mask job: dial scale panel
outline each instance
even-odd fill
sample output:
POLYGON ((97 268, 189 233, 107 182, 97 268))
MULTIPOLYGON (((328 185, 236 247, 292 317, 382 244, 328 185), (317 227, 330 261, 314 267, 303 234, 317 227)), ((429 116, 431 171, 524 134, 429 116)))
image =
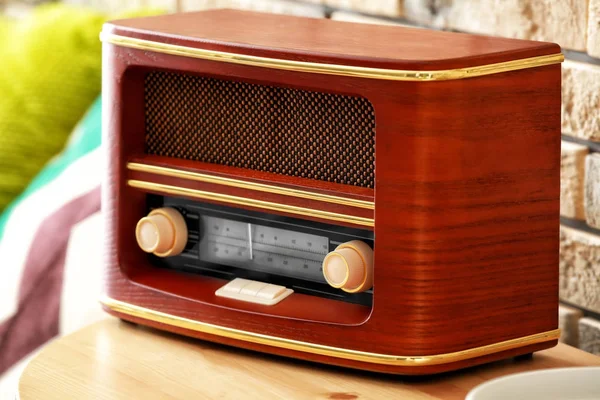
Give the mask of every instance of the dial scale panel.
POLYGON ((325 224, 264 213, 254 212, 167 196, 148 195, 149 211, 163 207, 176 208, 184 217, 188 232, 188 242, 181 254, 165 258, 151 255, 151 262, 155 265, 187 272, 204 274, 228 279, 243 278, 272 283, 292 288, 297 292, 371 306, 373 289, 360 293, 348 293, 330 286, 324 277, 322 268, 325 257, 343 243, 354 240, 361 240, 373 248, 374 236, 372 231, 325 224))

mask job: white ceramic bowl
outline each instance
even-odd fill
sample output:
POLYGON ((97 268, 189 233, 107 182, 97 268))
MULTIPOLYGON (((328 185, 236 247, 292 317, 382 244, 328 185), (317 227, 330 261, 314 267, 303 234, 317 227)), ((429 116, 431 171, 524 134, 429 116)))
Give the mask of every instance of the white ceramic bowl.
POLYGON ((468 393, 466 400, 558 400, 600 400, 600 367, 575 367, 573 368, 563 368, 539 370, 509 375, 491 380, 477 386, 468 393))

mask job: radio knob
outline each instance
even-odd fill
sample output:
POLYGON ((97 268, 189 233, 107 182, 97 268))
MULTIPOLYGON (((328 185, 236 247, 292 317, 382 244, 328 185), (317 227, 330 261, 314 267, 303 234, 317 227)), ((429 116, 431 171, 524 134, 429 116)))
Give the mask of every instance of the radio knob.
POLYGON ((373 250, 364 242, 358 240, 354 240, 340 245, 326 256, 323 262, 323 274, 329 285, 335 288, 339 288, 347 292, 352 293, 362 292, 371 288, 373 283, 373 250))
POLYGON ((167 207, 163 207, 151 211, 147 216, 140 219, 137 224, 135 232, 138 245, 143 251, 154 254, 160 257, 174 256, 182 252, 187 242, 188 236, 187 227, 184 219, 180 212, 173 208, 167 207))

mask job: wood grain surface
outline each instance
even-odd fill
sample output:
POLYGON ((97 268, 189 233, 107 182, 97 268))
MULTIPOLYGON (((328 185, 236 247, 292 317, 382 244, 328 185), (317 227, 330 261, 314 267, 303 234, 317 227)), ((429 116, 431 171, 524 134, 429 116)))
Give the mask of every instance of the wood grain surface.
POLYGON ((410 28, 372 25, 317 19, 230 10, 212 10, 200 12, 115 21, 104 26, 103 32, 167 43, 171 43, 205 49, 291 60, 407 70, 431 70, 470 67, 531 57, 559 53, 561 49, 557 44, 410 28))
POLYGON ((508 360, 433 377, 409 378, 368 373, 298 361, 212 344, 122 322, 111 318, 50 343, 26 368, 20 380, 19 395, 21 400, 42 399, 216 399, 323 399, 342 400, 365 399, 433 399, 462 400, 473 387, 493 378, 519 372, 549 368, 587 366, 600 366, 600 358, 563 344, 535 354, 532 359, 508 360))

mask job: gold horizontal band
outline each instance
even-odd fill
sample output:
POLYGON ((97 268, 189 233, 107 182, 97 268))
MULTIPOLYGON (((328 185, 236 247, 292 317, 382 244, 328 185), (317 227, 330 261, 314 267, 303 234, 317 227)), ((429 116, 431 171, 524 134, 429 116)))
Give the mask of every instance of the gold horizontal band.
POLYGON ((536 334, 460 351, 442 354, 422 356, 405 356, 366 352, 344 348, 334 347, 278 337, 235 329, 193 320, 157 311, 105 297, 100 301, 106 307, 116 312, 172 326, 222 337, 253 343, 296 351, 375 364, 380 364, 398 366, 424 366, 445 364, 483 356, 524 346, 558 339, 560 335, 559 329, 536 334))
POLYGON ((307 216, 341 222, 370 227, 374 227, 374 221, 373 219, 313 209, 260 200, 217 193, 161 184, 137 180, 128 180, 127 184, 132 187, 147 190, 152 190, 168 194, 186 196, 238 205, 242 205, 276 211, 285 212, 293 214, 307 216))
POLYGON ((237 64, 276 69, 302 72, 399 81, 438 81, 462 79, 554 64, 564 61, 564 57, 562 53, 527 58, 498 63, 454 69, 430 71, 402 70, 374 68, 289 60, 238 54, 220 51, 201 49, 128 37, 102 32, 99 37, 103 42, 125 47, 167 54, 237 64))
POLYGON ((151 173, 163 176, 167 176, 233 187, 264 192, 307 199, 374 210, 374 202, 341 197, 302 190, 252 182, 245 181, 237 179, 221 177, 207 174, 151 165, 141 163, 129 162, 126 167, 130 170, 151 173))

